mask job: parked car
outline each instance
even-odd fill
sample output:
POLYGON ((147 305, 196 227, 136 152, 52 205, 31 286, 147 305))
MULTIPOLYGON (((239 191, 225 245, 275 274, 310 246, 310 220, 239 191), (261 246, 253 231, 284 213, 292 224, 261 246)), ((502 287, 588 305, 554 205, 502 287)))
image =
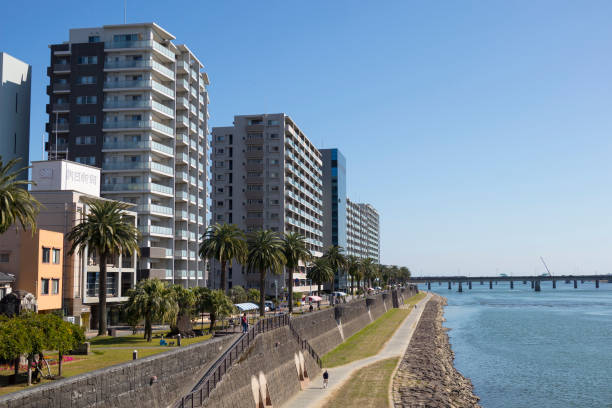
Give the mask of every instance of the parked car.
POLYGON ((273 302, 271 301, 265 301, 264 303, 265 311, 273 311, 275 310, 275 306, 273 302))

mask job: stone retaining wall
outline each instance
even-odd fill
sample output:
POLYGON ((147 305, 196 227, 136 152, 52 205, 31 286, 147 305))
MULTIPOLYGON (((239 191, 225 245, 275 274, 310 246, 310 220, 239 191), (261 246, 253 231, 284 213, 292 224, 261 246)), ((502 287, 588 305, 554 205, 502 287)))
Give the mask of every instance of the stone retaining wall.
POLYGON ((210 364, 232 343, 236 336, 227 336, 175 349, 170 351, 60 380, 13 393, 0 397, 0 408, 86 408, 117 407, 121 408, 150 407, 159 408, 164 407, 191 390, 194 380, 202 376, 210 364), (152 377, 157 377, 157 382, 152 382, 152 377))

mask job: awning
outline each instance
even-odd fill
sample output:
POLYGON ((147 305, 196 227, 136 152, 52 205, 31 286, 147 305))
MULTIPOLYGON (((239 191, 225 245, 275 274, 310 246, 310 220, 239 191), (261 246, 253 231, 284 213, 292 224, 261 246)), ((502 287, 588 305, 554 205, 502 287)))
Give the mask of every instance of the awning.
POLYGON ((308 299, 311 301, 317 302, 322 300, 322 297, 314 295, 310 295, 312 296, 308 296, 308 299))
POLYGON ((239 310, 244 312, 245 311, 258 310, 259 308, 259 306, 253 303, 247 302, 249 303, 243 303, 235 304, 235 305, 239 310))

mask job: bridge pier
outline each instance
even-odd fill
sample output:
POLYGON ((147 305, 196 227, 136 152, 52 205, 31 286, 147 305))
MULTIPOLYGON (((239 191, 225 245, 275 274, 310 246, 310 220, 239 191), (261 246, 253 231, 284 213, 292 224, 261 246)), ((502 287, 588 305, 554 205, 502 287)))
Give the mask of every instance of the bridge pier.
POLYGON ((514 289, 514 283, 511 279, 510 282, 510 289, 514 289))
POLYGON ((574 280, 574 287, 576 290, 577 286, 577 280, 574 280))
POLYGON ((458 292, 461 293, 463 292, 462 287, 462 282, 459 282, 458 287, 458 292))
POLYGON ((439 283, 439 286, 441 286, 441 281, 437 282, 439 283))
POLYGON ((595 280, 595 287, 598 288, 599 288, 599 280, 595 280))
POLYGON ((535 292, 540 292, 541 290, 540 280, 536 280, 535 283, 535 292))
POLYGON ((427 285, 428 290, 431 290, 431 281, 430 283, 428 280, 427 285))
POLYGON ((526 280, 523 280, 523 284, 525 285, 527 283, 526 280))
POLYGON ((449 280, 448 285, 448 290, 451 290, 451 283, 449 280))
POLYGON ((492 285, 492 281, 489 281, 489 289, 492 289, 493 283, 492 285))
POLYGON ((556 280, 553 279, 552 281, 552 285, 553 289, 556 289, 556 280))
POLYGON ((480 284, 481 285, 485 284, 484 283, 481 279, 480 284))
POLYGON ((531 288, 534 289, 535 288, 535 284, 533 280, 531 282, 531 288))
POLYGON ((472 288, 472 283, 473 282, 469 281, 468 284, 469 289, 471 290, 472 288))

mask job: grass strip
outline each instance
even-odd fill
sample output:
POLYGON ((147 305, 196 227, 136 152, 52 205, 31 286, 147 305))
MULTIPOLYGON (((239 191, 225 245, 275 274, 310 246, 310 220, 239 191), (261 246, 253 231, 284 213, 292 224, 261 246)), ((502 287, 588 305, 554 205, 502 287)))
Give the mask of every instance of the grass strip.
POLYGON ((348 381, 332 394, 325 406, 331 408, 344 408, 348 407, 371 408, 385 407, 389 406, 388 397, 388 389, 393 371, 397 364, 399 357, 395 357, 382 360, 362 368, 352 374, 348 381))

